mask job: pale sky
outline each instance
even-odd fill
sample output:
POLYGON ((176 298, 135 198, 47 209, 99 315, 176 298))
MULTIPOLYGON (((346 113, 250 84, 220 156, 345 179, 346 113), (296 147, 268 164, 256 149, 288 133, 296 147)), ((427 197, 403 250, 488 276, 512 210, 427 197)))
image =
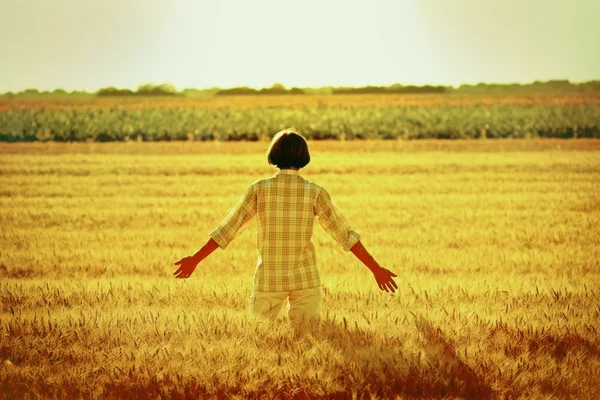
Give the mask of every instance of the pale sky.
POLYGON ((94 91, 107 86, 136 89, 139 84, 171 82, 178 88, 230 87, 244 85, 263 87, 279 82, 287 86, 347 86, 403 84, 440 84, 530 82, 535 80, 568 79, 576 82, 600 78, 600 0, 592 0, 300 0, 0 0, 0 92, 21 90, 27 88, 94 91))

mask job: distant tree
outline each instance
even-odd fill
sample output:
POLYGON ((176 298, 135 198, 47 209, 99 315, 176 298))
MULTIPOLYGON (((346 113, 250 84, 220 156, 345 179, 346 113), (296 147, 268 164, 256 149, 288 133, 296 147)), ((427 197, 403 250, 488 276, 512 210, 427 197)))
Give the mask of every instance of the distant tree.
POLYGON ((270 88, 264 88, 259 90, 259 94, 286 94, 287 92, 286 88, 282 84, 278 83, 274 83, 270 88))
POLYGON ((165 83, 157 85, 149 84, 145 84, 139 85, 136 94, 140 95, 159 96, 170 96, 177 95, 177 91, 174 85, 169 83, 165 83))
POLYGON ((213 96, 222 89, 215 87, 211 88, 203 89, 190 88, 186 88, 181 91, 181 94, 188 97, 208 97, 213 96))
POLYGON ((432 86, 428 85, 422 86, 404 86, 397 84, 386 87, 382 86, 378 86, 350 87, 344 87, 334 88, 332 92, 335 94, 397 94, 422 93, 444 93, 447 89, 442 86, 432 86))
POLYGON ((580 84, 582 91, 589 91, 600 92, 600 80, 591 80, 593 81, 582 82, 584 83, 580 84))
POLYGON ((479 83, 476 85, 463 84, 453 92, 462 93, 538 93, 542 92, 553 93, 572 93, 596 91, 600 91, 593 83, 585 82, 577 84, 572 83, 568 80, 557 80, 541 81, 537 80, 530 83, 522 84, 518 83, 496 84, 492 83, 488 84, 484 83, 479 83))
POLYGON ((295 87, 291 89, 286 89, 284 85, 280 83, 274 83, 271 87, 267 88, 263 88, 259 90, 245 86, 241 87, 237 87, 229 89, 222 89, 218 90, 215 94, 219 96, 224 95, 276 95, 299 94, 306 94, 305 90, 301 88, 295 87))
POLYGON ((129 89, 120 89, 113 87, 105 87, 107 88, 102 88, 97 91, 96 94, 98 96, 130 96, 135 95, 133 91, 129 89))
POLYGON ((248 95, 257 94, 257 90, 249 87, 243 86, 245 87, 236 87, 228 89, 224 89, 220 90, 216 93, 217 96, 226 95, 248 95))
POLYGON ((30 89, 26 89, 16 94, 21 95, 38 95, 41 93, 37 90, 39 89, 32 88, 28 88, 30 89))

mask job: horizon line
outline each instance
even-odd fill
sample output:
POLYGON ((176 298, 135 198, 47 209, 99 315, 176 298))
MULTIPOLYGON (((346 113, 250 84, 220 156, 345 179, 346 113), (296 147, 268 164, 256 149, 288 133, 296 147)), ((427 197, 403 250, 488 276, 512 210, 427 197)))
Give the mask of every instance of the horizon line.
POLYGON ((11 93, 21 93, 26 91, 35 90, 41 93, 46 92, 53 92, 57 90, 63 90, 66 92, 81 92, 93 94, 103 89, 110 88, 114 88, 120 90, 130 90, 134 91, 144 86, 158 87, 164 85, 171 85, 178 93, 187 90, 207 91, 212 90, 223 90, 239 88, 248 88, 257 90, 270 88, 276 85, 281 85, 286 89, 298 88, 299 89, 310 89, 314 90, 332 88, 352 88, 375 87, 391 87, 396 85, 421 87, 430 86, 436 87, 457 88, 464 86, 492 85, 501 86, 519 85, 523 86, 527 85, 540 84, 555 82, 565 82, 574 85, 578 85, 600 81, 600 77, 581 81, 572 81, 567 78, 555 78, 547 80, 537 80, 525 82, 490 82, 482 81, 475 83, 462 83, 457 85, 451 84, 441 84, 429 83, 421 84, 405 83, 407 84, 397 82, 388 84, 340 85, 310 86, 298 86, 286 85, 280 82, 275 82, 269 86, 256 86, 246 85, 201 87, 201 88, 188 86, 180 89, 174 84, 168 81, 159 83, 139 83, 136 88, 128 87, 120 87, 111 85, 100 87, 94 90, 80 89, 72 89, 70 90, 59 87, 44 90, 34 87, 25 87, 18 91, 9 90, 0 93, 4 94, 11 93))

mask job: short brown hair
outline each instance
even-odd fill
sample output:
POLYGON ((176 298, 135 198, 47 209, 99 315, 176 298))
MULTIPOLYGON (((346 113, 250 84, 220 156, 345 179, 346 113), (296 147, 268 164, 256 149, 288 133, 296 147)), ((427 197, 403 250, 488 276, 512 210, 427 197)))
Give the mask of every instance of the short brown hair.
POLYGON ((285 129, 278 132, 273 138, 269 147, 268 154, 268 163, 276 166, 281 169, 288 169, 291 167, 298 169, 305 167, 310 161, 310 156, 307 143, 303 136, 289 129, 285 129))

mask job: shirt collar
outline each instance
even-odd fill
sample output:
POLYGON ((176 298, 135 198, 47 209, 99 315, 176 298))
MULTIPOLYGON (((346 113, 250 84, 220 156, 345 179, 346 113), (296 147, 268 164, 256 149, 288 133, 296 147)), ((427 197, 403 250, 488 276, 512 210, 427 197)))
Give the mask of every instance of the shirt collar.
POLYGON ((299 175, 299 171, 290 169, 279 169, 276 175, 299 175))

